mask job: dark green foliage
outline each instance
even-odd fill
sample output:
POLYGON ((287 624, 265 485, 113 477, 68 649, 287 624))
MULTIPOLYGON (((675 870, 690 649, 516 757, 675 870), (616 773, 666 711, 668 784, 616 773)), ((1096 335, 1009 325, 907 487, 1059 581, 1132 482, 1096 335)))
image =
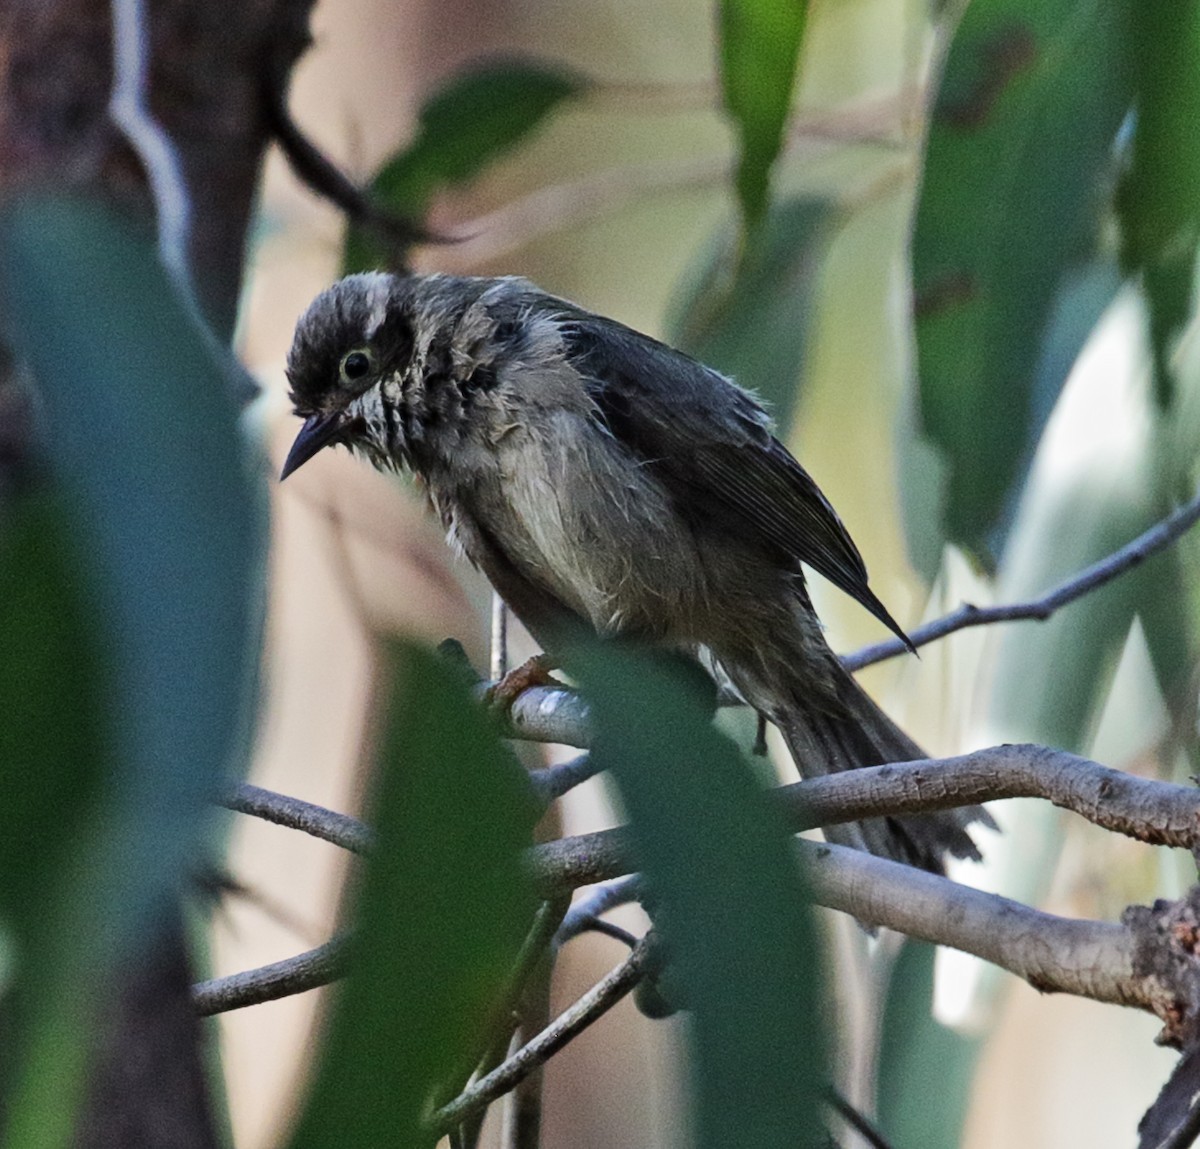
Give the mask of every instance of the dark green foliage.
POLYGON ((1200 243, 1200 147, 1196 139, 1200 115, 1200 6, 1192 0, 1142 0, 1138 7, 1131 46, 1137 85, 1136 116, 1131 160, 1116 199, 1122 227, 1122 262, 1127 273, 1140 274, 1149 307, 1156 398, 1161 407, 1170 405, 1176 384, 1170 358, 1174 341, 1191 315, 1197 248, 1200 243))
POLYGON ((734 184, 747 230, 752 232, 764 218, 768 207, 771 169, 783 146, 808 8, 806 0, 721 0, 719 28, 720 64, 725 106, 734 123, 739 138, 739 155, 734 184))
POLYGON ((361 877, 354 905, 355 953, 352 974, 340 988, 323 1042, 317 1075, 292 1144, 293 1149, 352 1146, 432 1146, 438 1138, 420 1128, 433 1100, 446 1101, 462 1086, 497 1025, 501 994, 537 907, 519 857, 539 814, 521 766, 498 741, 451 667, 416 647, 393 645, 386 648, 390 691, 370 814, 378 841, 361 877))
POLYGON ((595 750, 616 780, 629 815, 654 917, 660 929, 669 963, 665 983, 679 986, 691 1019, 691 1073, 697 1145, 706 1149, 739 1145, 785 1149, 825 1144, 818 1100, 827 1078, 822 1027, 822 979, 816 933, 785 828, 735 746, 711 726, 711 687, 698 681, 698 671, 673 660, 606 646, 580 652, 575 663, 594 710, 595 750))
MULTIPOLYGON (((431 198, 438 190, 470 181, 532 133, 564 101, 583 92, 586 82, 579 76, 532 61, 498 62, 458 74, 422 106, 415 139, 386 163, 370 182, 370 198, 400 218, 420 220, 428 209, 431 198)), ((351 228, 347 236, 344 264, 347 273, 390 264, 392 256, 360 228, 351 228)))
POLYGON ((770 208, 756 242, 744 252, 737 234, 723 229, 683 286, 671 341, 697 359, 728 374, 767 401, 780 427, 786 430, 801 395, 800 385, 817 278, 833 219, 832 205, 822 199, 791 199, 770 208))
POLYGON ((15 970, 21 1002, 21 1064, 10 1067, 6 1144, 56 1147, 69 1129, 88 1049, 88 1017, 114 961, 149 937, 199 859, 207 802, 245 750, 251 677, 257 661, 260 521, 230 386, 158 261, 153 243, 124 219, 94 202, 37 197, 9 204, 0 220, 0 279, 8 341, 38 381, 45 454, 56 497, 18 498, 0 527, 5 656, 0 682, 5 767, 0 793, 5 880, 0 912, 19 940, 15 970))
POLYGON ((1096 4, 1088 0, 976 0, 966 10, 947 59, 930 130, 913 243, 913 270, 922 427, 943 454, 948 467, 943 513, 947 536, 989 562, 991 535, 1011 499, 1013 483, 1039 434, 1046 399, 1034 396, 1034 379, 1053 303, 1071 268, 1091 256, 1113 168, 1113 140, 1133 97, 1130 2, 1096 4))

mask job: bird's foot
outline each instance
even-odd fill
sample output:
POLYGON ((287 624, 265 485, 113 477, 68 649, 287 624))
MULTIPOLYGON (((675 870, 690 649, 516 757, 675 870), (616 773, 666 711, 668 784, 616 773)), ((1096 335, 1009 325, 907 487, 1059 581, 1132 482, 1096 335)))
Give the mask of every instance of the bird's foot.
POLYGON ((484 702, 491 709, 502 714, 508 712, 520 694, 533 687, 556 687, 563 688, 565 684, 554 678, 551 672, 559 667, 560 663, 553 656, 543 653, 532 657, 524 663, 508 672, 497 682, 487 688, 484 694, 484 702))

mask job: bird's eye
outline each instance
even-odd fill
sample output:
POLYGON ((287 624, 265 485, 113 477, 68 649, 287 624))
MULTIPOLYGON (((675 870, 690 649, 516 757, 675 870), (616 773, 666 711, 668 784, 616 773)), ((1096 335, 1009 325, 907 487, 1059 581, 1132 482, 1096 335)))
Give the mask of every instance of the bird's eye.
POLYGON ((365 377, 371 370, 371 357, 365 350, 353 350, 344 356, 341 363, 341 374, 344 379, 353 382, 358 381, 365 377))

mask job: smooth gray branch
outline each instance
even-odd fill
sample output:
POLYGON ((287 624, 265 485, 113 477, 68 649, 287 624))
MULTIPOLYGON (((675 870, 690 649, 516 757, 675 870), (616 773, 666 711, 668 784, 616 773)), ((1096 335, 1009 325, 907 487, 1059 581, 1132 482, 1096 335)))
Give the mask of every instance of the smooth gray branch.
POLYGON ((1042 992, 1065 992, 1106 1002, 1152 1009, 1162 1001, 1153 983, 1134 975, 1132 931, 1119 924, 1062 918, 923 871, 848 848, 798 839, 794 844, 816 903, 847 913, 866 923, 887 927, 919 939, 962 950, 1016 974, 1042 992))
POLYGON ((329 984, 346 975, 350 964, 349 938, 339 937, 305 953, 269 965, 200 983, 193 987, 192 996, 194 1007, 201 1016, 208 1016, 297 994, 329 984))
POLYGON ((272 823, 300 831, 358 854, 368 854, 373 838, 370 828, 360 820, 299 799, 261 788, 244 782, 218 798, 217 804, 232 811, 259 818, 272 823))
MULTIPOLYGON (((1151 844, 1187 848, 1200 847, 1200 792, 1196 788, 1134 776, 1067 752, 1026 744, 996 746, 953 758, 876 766, 805 780, 773 791, 793 832, 872 816, 928 812, 1013 797, 1040 798, 1081 815, 1098 826, 1151 844)), ((620 828, 545 843, 530 850, 531 867, 544 893, 557 893, 628 874, 629 832, 620 828)), ((300 830, 359 854, 369 851, 371 830, 358 819, 244 783, 219 800, 226 808, 300 830)))
MULTIPOLYGON (((1200 519, 1200 493, 1125 546, 1077 573, 1040 597, 1020 603, 983 607, 965 604, 948 614, 908 633, 914 646, 922 646, 965 628, 1001 622, 1028 620, 1044 621, 1060 609, 1127 572, 1176 541, 1200 519)), ((897 639, 891 638, 844 656, 841 661, 849 670, 853 671, 904 653, 907 648, 897 639)))
POLYGON ((627 995, 650 969, 655 957, 652 935, 646 935, 625 960, 597 983, 525 1045, 494 1070, 471 1085, 455 1099, 435 1112, 429 1123, 434 1130, 444 1133, 457 1126, 508 1092, 627 995))
MULTIPOLYGON (((864 920, 975 954, 1023 977, 1037 987, 1152 1008, 1156 1002, 1153 980, 1132 977, 1128 931, 1121 926, 1056 918, 1011 901, 861 853, 799 843, 809 863, 816 901, 864 920)), ((1073 811, 1099 826, 1149 843, 1187 848, 1200 844, 1200 792, 1190 787, 1135 777, 1074 755, 1037 746, 1015 745, 991 748, 955 758, 870 767, 797 783, 772 792, 793 832, 883 814, 919 813, 1010 797, 1036 797, 1073 811)), ((620 877, 638 868, 627 827, 547 842, 527 851, 529 869, 542 897, 559 898, 579 887, 620 877)), ((223 802, 229 807, 299 829, 360 853, 369 847, 370 831, 355 819, 245 785, 223 802)), ((239 995, 260 979, 275 988, 286 963, 237 976, 239 995)), ((237 1006, 299 990, 270 991, 262 998, 236 998, 237 1006)), ((301 990, 320 983, 310 970, 301 990)))
MULTIPOLYGON (((928 812, 1012 797, 1042 798, 1080 815, 1098 826, 1151 844, 1187 848, 1200 845, 1200 791, 1190 787, 1132 776, 1069 753, 1032 745, 1003 745, 954 758, 875 766, 802 781, 772 792, 782 806, 789 828, 796 832, 872 816, 928 812)), ((614 879, 637 868, 629 859, 630 836, 624 827, 546 843, 530 851, 531 864, 543 894, 614 879)))
POLYGON ((797 831, 875 815, 915 813, 958 807, 1007 798, 1040 798, 1078 814, 1099 827, 1148 843, 1190 849, 1200 844, 1200 792, 1196 788, 1135 776, 1070 753, 1031 744, 1006 744, 951 758, 875 766, 804 781, 776 790, 791 827, 797 831))

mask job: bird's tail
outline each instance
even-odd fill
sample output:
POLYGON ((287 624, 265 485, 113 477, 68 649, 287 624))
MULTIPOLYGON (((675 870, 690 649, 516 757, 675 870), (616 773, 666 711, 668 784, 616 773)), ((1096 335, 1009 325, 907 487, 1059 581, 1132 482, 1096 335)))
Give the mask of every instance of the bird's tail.
MULTIPOLYGON (((800 772, 806 776, 831 773, 859 767, 927 758, 926 753, 889 718, 848 674, 841 671, 837 685, 838 713, 797 705, 777 723, 800 772)), ((978 860, 981 854, 965 828, 973 822, 995 828, 994 820, 981 805, 920 815, 875 818, 825 828, 826 839, 938 873, 944 872, 945 854, 978 860)))

